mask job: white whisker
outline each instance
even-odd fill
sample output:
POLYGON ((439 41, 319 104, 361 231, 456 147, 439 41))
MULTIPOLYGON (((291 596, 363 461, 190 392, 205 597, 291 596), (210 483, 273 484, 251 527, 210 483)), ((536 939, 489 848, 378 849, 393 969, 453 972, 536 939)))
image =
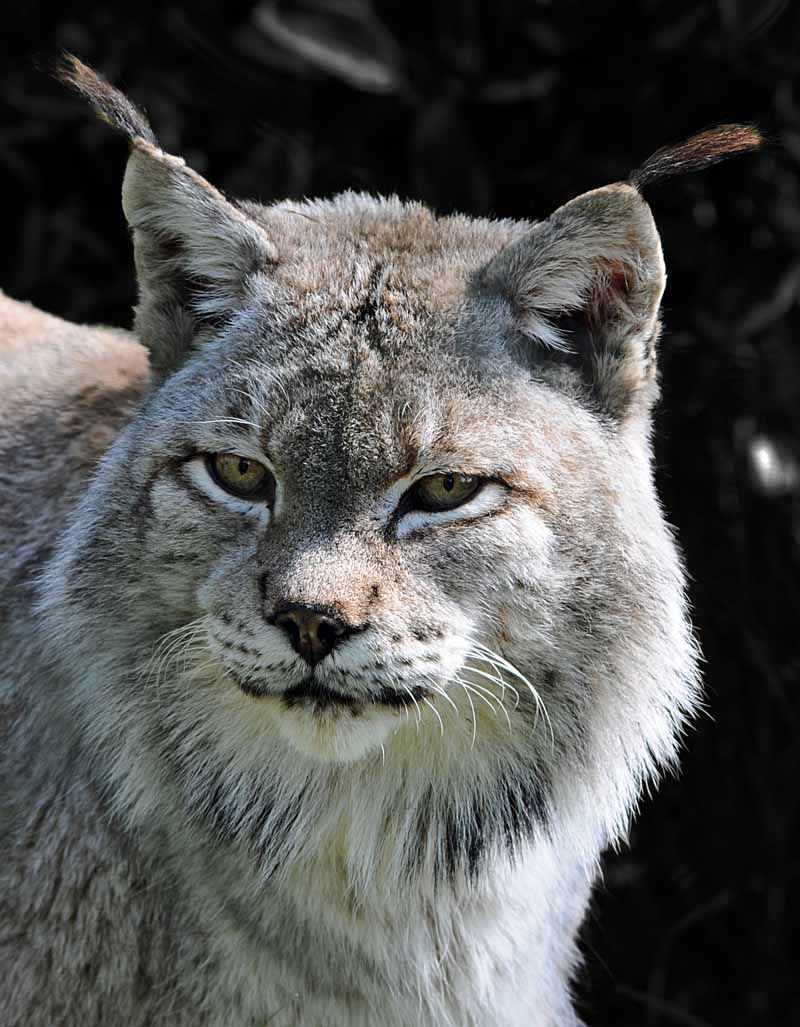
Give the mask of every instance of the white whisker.
POLYGON ((191 652, 207 651, 207 647, 201 640, 205 633, 205 619, 201 617, 166 633, 159 638, 147 663, 143 668, 140 674, 145 689, 149 688, 152 682, 156 699, 160 697, 161 685, 167 668, 183 657, 184 665, 191 652))
MULTIPOLYGON (((474 683, 468 683, 460 679, 461 686, 466 689, 468 693, 472 692, 487 705, 495 717, 497 714, 497 709, 491 699, 487 698, 487 691, 474 683)), ((493 695, 494 702, 499 701, 493 695)))
POLYGON ((448 693, 444 687, 431 680, 430 683, 435 692, 439 695, 451 705, 455 711, 457 716, 460 716, 460 712, 457 705, 448 693))
POLYGON ((151 664, 169 644, 171 640, 180 637, 196 632, 205 623, 204 618, 199 618, 195 620, 171 630, 159 637, 154 645, 150 658, 142 673, 146 673, 151 664))
POLYGON ((522 672, 513 664, 503 656, 491 650, 479 643, 474 643, 472 647, 477 655, 485 654, 485 656, 522 682, 531 694, 536 704, 537 714, 541 713, 547 723, 552 747, 556 744, 551 720, 545 704, 539 692, 522 672))
POLYGON ((444 727, 442 719, 438 711, 433 703, 427 698, 423 696, 422 698, 424 703, 430 708, 436 717, 439 723, 440 731, 440 736, 443 737, 444 735, 444 727))
POLYGON ((471 708, 472 716, 472 733, 471 748, 474 748, 476 739, 477 725, 477 717, 468 686, 459 678, 456 678, 457 683, 461 685, 464 690, 471 708))
POLYGON ((400 682, 402 688, 406 691, 413 703, 416 709, 416 727, 418 733, 421 720, 421 711, 416 698, 410 688, 402 682, 400 682))
MULTIPOLYGON (((495 702, 498 704, 504 715, 508 725, 509 731, 513 731, 510 718, 501 698, 489 690, 473 681, 470 683, 470 687, 478 691, 479 695, 486 697, 485 700, 490 705, 495 715, 498 713, 493 704, 495 702)), ((475 673, 475 668, 467 668, 470 672, 475 673)))
POLYGON ((260 426, 253 422, 242 418, 234 417, 220 418, 204 420, 193 420, 180 422, 180 423, 190 425, 204 425, 227 424, 238 424, 250 427, 257 431, 260 431, 260 426))
POLYGON ((484 678, 501 686, 501 695, 498 700, 503 705, 504 692, 506 688, 512 692, 515 698, 514 710, 517 710, 519 703, 519 693, 515 687, 505 682, 499 674, 495 675, 490 674, 476 667, 468 661, 464 668, 471 673, 476 674, 484 678))
POLYGON ((474 644, 472 650, 468 656, 468 661, 474 654, 480 662, 489 664, 501 683, 504 698, 505 689, 507 688, 512 691, 515 697, 515 701, 514 710, 518 708, 520 698, 519 693, 515 686, 506 680, 503 676, 494 659, 494 654, 485 647, 478 644, 474 644))
POLYGON ((174 631, 169 632, 161 638, 155 647, 149 660, 142 672, 144 679, 145 686, 149 685, 154 673, 157 681, 162 665, 171 657, 172 653, 183 645, 191 643, 199 633, 197 621, 174 631))

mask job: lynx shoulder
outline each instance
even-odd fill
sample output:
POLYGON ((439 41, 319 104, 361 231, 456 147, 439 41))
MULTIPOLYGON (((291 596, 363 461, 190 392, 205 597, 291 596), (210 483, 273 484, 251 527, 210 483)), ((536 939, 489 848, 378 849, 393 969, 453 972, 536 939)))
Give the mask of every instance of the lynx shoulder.
POLYGON ((128 331, 74 325, 0 293, 0 451, 4 473, 0 478, 0 519, 3 557, 0 567, 0 606, 25 612, 20 590, 28 589, 69 508, 76 499, 97 462, 144 393, 149 375, 146 351, 128 331))
POLYGON ((0 908, 11 943, 0 945, 0 1020, 7 1027, 168 1027, 291 1027, 566 1027, 578 1024, 569 989, 579 960, 576 938, 604 848, 622 840, 643 791, 677 761, 681 735, 700 699, 682 563, 653 487, 649 420, 658 395, 659 306, 666 276, 659 238, 641 186, 757 146, 754 129, 729 125, 659 152, 630 178, 572 199, 540 224, 435 216, 419 204, 359 195, 265 206, 230 200, 160 145, 140 111, 93 72, 71 58, 61 74, 131 141, 122 205, 133 234, 139 293, 134 334, 69 325, 0 296, 2 591, 0 707, 0 908))

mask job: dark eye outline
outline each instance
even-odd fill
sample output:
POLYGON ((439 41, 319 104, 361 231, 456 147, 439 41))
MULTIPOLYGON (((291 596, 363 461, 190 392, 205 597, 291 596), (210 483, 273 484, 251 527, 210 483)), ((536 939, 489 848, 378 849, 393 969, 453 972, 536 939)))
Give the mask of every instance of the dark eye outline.
POLYGON ((449 512, 466 504, 480 493, 490 479, 484 478, 477 475, 470 475, 460 471, 444 471, 423 476, 416 481, 406 492, 401 499, 398 510, 400 516, 413 510, 431 513, 449 512), (428 480, 445 478, 449 476, 474 478, 475 488, 465 496, 450 505, 434 505, 426 501, 420 494, 421 486, 428 480))
POLYGON ((204 454, 204 463, 208 474, 215 483, 227 493, 238 499, 256 502, 265 502, 271 509, 274 505, 276 490, 276 480, 270 469, 262 463, 252 458, 229 451, 204 454), (215 465, 214 459, 223 456, 232 456, 256 464, 266 472, 262 481, 254 491, 239 491, 233 487, 221 477, 215 465))

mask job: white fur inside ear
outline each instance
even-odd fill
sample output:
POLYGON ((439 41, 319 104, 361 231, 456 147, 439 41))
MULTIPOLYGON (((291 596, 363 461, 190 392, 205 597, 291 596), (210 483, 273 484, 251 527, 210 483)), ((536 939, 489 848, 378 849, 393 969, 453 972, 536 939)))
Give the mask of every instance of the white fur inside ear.
POLYGON ((655 378, 655 344, 659 333, 658 312, 666 278, 659 237, 649 207, 633 187, 620 183, 578 196, 499 253, 483 270, 483 286, 509 299, 515 328, 534 345, 555 352, 576 352, 581 358, 580 365, 607 411, 620 419, 628 415, 641 394, 644 408, 655 397, 655 390, 646 388, 655 378), (574 337, 558 325, 557 318, 574 315, 587 329, 574 337))
POLYGON ((229 317, 241 309, 254 286, 266 269, 278 261, 277 251, 263 228, 177 157, 167 154, 143 140, 135 141, 125 173, 122 192, 123 210, 133 232, 140 300, 137 310, 136 331, 156 355, 155 366, 174 364, 190 344, 199 322, 229 317))
POLYGON ((526 333, 542 347, 557 352, 568 353, 572 351, 572 347, 566 335, 544 316, 532 310, 526 320, 526 333))

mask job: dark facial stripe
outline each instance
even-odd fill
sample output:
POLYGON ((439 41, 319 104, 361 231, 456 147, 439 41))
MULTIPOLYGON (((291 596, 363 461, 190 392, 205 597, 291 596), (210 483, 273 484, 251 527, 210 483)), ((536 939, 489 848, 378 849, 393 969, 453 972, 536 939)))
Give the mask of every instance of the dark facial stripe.
MULTIPOLYGON (((420 795, 400 789, 388 798, 382 814, 388 831, 396 818, 408 823, 404 810, 410 807, 413 829, 407 844, 404 879, 410 884, 427 870, 427 852, 434 851, 433 872, 436 885, 451 886, 466 879, 473 882, 480 877, 489 857, 503 850, 513 859, 535 832, 548 825, 551 784, 546 770, 540 767, 514 768, 500 767, 481 785, 465 774, 463 784, 447 792, 430 783, 420 795)), ((169 730, 162 725, 152 734, 162 758, 174 773, 182 793, 185 811, 197 824, 205 824, 217 843, 240 841, 250 846, 266 877, 280 869, 302 841, 294 836, 303 818, 305 788, 312 783, 312 776, 290 800, 282 800, 270 788, 227 779, 230 771, 215 754, 213 744, 196 723, 169 730), (242 786, 251 791, 242 804, 242 786), (191 749, 186 744, 191 736, 191 749)))
MULTIPOLYGON (((519 777, 506 774, 493 781, 485 794, 475 791, 462 795, 446 804, 433 818, 417 815, 417 830, 435 830, 437 838, 434 872, 435 880, 453 882, 462 875, 473 881, 479 876, 487 854, 503 849, 513 859, 523 842, 532 837, 535 830, 547 825, 549 781, 543 771, 522 771, 519 777)), ((419 837, 417 848, 424 851, 425 838, 419 837)))

